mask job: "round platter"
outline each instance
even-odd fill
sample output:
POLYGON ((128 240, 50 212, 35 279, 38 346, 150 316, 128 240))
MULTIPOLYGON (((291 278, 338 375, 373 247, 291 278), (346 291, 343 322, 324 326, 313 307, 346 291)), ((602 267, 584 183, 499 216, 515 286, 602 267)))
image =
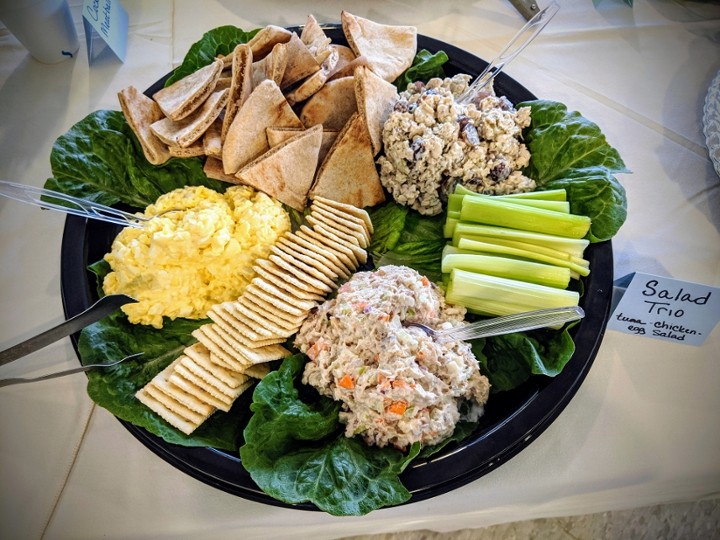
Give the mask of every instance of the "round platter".
MULTIPOLYGON (((576 351, 561 373, 553 378, 536 376, 514 390, 492 395, 486 407, 486 412, 475 432, 460 444, 450 445, 429 460, 416 460, 401 474, 401 480, 412 495, 409 504, 442 494, 473 481, 499 466, 529 445, 561 412, 571 400, 590 369, 604 334, 611 303, 613 258, 610 241, 591 245, 586 251, 592 273, 584 280, 584 294, 581 300, 586 316, 572 331, 576 351)), ((287 505, 267 495, 259 489, 242 466, 239 456, 211 448, 192 448, 173 445, 128 422, 120 421, 143 445, 174 467, 213 487, 244 498, 273 505, 309 510, 317 509, 313 504, 287 505)), ((69 318, 88 308, 97 298, 95 276, 88 271, 88 265, 99 260, 107 253, 121 227, 102 222, 69 216, 66 222, 61 251, 61 284, 65 316, 69 318)), ((424 36, 418 35, 418 50, 445 51, 451 59, 445 67, 446 74, 467 73, 475 76, 487 65, 485 61, 452 45, 424 36)), ((509 98, 513 103, 536 99, 532 93, 510 77, 500 73, 495 82, 496 92, 509 98)), ((325 28, 327 35, 336 43, 346 43, 341 29, 333 24, 325 28)), ((164 85, 164 77, 145 92, 151 95, 164 85)), ((77 349, 77 335, 72 339, 77 349)))

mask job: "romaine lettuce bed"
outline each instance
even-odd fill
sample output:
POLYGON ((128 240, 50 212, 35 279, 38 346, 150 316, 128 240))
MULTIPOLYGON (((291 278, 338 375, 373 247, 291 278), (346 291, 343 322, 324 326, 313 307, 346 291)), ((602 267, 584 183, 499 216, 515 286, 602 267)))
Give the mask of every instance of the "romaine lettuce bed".
MULTIPOLYGON (((287 503, 311 502, 321 509, 335 515, 360 515, 381 507, 407 502, 410 495, 397 477, 417 454, 427 457, 440 448, 412 448, 407 455, 392 449, 370 448, 357 441, 343 437, 337 418, 338 405, 299 385, 298 380, 305 361, 304 355, 293 355, 256 386, 249 410, 246 401, 240 400, 229 414, 217 414, 190 436, 182 435, 135 400, 134 393, 179 355, 183 348, 193 341, 191 331, 207 321, 168 320, 162 330, 129 324, 120 311, 83 330, 77 345, 83 365, 143 352, 143 356, 112 369, 87 374, 89 397, 116 416, 174 444, 215 448, 240 453, 243 464, 263 491, 287 503)), ((104 110, 91 113, 57 140, 51 154, 52 175, 45 187, 110 205, 121 203, 140 209, 152 203, 159 195, 186 185, 203 185, 222 191, 227 185, 204 176, 201 158, 172 159, 162 166, 151 166, 145 159, 139 144, 120 111, 104 110)), ((617 151, 609 145, 598 126, 557 102, 541 100, 522 103, 532 108, 532 124, 523 135, 533 157, 525 173, 535 179, 540 189, 566 188, 573 212, 591 216, 590 242, 610 240, 627 217, 625 191, 614 175, 627 170, 617 151)), ((560 332, 541 330, 474 341, 473 350, 495 393, 511 390, 536 375, 552 377, 559 374, 576 349, 567 328, 560 332)), ((369 250, 375 265, 400 264, 412 267, 434 280, 440 280, 440 255, 445 242, 442 232, 444 215, 428 218, 390 201, 369 211, 376 230, 369 250)), ((210 31, 190 49, 182 65, 171 75, 170 82, 211 61, 216 54, 228 54, 237 43, 247 41, 254 33, 227 26, 210 31)), ((398 83, 440 75, 447 55, 419 51, 416 61, 398 83)), ((462 423, 447 444, 467 437, 476 426, 462 423)), ((91 266, 100 281, 108 269, 103 260, 91 266)))

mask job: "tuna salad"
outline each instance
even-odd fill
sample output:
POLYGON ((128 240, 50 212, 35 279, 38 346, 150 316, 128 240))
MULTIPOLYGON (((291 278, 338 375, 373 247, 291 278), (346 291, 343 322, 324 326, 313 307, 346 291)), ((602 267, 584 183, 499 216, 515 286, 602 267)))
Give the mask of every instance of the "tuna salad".
POLYGON ((435 215, 441 212, 448 193, 459 183, 476 192, 494 195, 532 191, 536 186, 533 180, 523 175, 519 170, 529 164, 530 152, 521 141, 522 129, 530 125, 530 107, 517 109, 504 97, 486 91, 466 106, 455 101, 468 87, 469 75, 460 74, 450 78, 433 78, 426 84, 419 82, 408 85, 408 89, 400 93, 399 98, 383 127, 384 154, 378 158, 381 182, 396 201, 412 208, 425 215, 435 215))
POLYGON ((487 378, 480 373, 478 364, 467 342, 436 340, 419 328, 402 326, 403 321, 420 322, 434 328, 446 328, 464 324, 465 308, 446 304, 442 292, 426 278, 414 270, 403 266, 384 266, 375 271, 357 273, 339 289, 336 297, 321 304, 303 324, 295 340, 296 346, 309 357, 303 375, 303 383, 311 385, 322 394, 343 403, 339 419, 345 426, 345 436, 361 436, 367 444, 383 447, 389 445, 403 450, 417 441, 424 445, 436 444, 451 435, 460 418, 475 421, 483 414, 490 387, 487 378))

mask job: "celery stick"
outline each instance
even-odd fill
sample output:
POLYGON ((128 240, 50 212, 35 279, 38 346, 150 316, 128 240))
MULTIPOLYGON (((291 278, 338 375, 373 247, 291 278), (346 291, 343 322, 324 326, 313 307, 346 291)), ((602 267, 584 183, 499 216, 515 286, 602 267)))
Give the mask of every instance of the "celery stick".
POLYGON ((476 254, 476 252, 469 250, 462 250, 456 247, 451 244, 446 244, 442 252, 441 257, 445 257, 446 255, 457 254, 476 254))
MULTIPOLYGON (((528 192, 516 193, 500 195, 494 195, 493 197, 505 198, 532 199, 536 199, 560 201, 567 201, 567 193, 565 189, 554 189, 552 190, 539 190, 528 192)), ((455 194, 464 195, 478 195, 479 193, 471 190, 460 184, 456 184, 454 191, 455 194)))
POLYGON ((448 254, 442 257, 442 273, 448 273, 457 268, 463 270, 502 277, 564 289, 569 285, 571 272, 568 268, 522 260, 510 259, 505 257, 479 254, 448 254))
POLYGON ((523 258, 567 268, 583 276, 587 276, 590 272, 588 268, 573 262, 568 258, 560 259, 562 258, 552 257, 533 251, 486 242, 482 242, 468 238, 464 238, 460 237, 456 246, 463 250, 470 250, 483 253, 488 253, 512 255, 523 258))
POLYGON ((448 210, 447 215, 448 218, 451 218, 459 220, 460 218, 460 212, 459 210, 457 211, 448 210))
POLYGON ((459 211, 461 210, 462 201, 464 197, 488 197, 522 205, 529 206, 566 213, 570 213, 570 203, 565 200, 560 200, 546 199, 538 197, 516 197, 509 195, 488 195, 470 192, 461 194, 457 193, 451 194, 448 201, 448 210, 459 211))
POLYGON ((533 252, 562 260, 566 260, 577 265, 585 268, 589 268, 589 262, 582 258, 574 256, 566 252, 535 244, 499 238, 477 236, 470 236, 466 239, 490 243, 533 252))
POLYGON ((573 238, 582 238, 587 235, 591 223, 588 216, 570 214, 525 206, 497 198, 472 196, 465 196, 462 201, 461 220, 544 233, 573 238))
POLYGON ((462 200, 464 195, 462 194, 453 193, 448 196, 447 211, 454 211, 458 212, 461 210, 462 200))
POLYGON ((454 234, 456 226, 460 221, 459 219, 448 216, 444 225, 443 233, 445 238, 452 238, 454 234))
POLYGON ((565 189, 555 189, 553 190, 541 190, 529 192, 500 195, 497 197, 513 199, 536 199, 560 201, 567 201, 567 193, 565 189))
POLYGON ((569 214, 570 212, 570 204, 566 201, 559 201, 536 199, 527 199, 518 198, 514 199, 502 199, 515 204, 520 204, 537 208, 542 208, 548 210, 569 214))
POLYGON ((450 275, 446 297, 447 301, 452 304, 458 304, 496 314, 498 308, 493 307, 493 303, 517 305, 522 311, 577 305, 579 301, 579 296, 577 292, 504 278, 471 272, 458 269, 453 269, 450 275))
MULTIPOLYGON (((553 235, 523 231, 501 227, 471 223, 462 222, 457 224, 454 230, 455 235, 471 237, 480 236, 501 238, 540 245, 568 253, 572 256, 582 258, 585 248, 589 245, 588 239, 574 239, 553 235)), ((453 243, 457 243, 455 239, 453 243)))

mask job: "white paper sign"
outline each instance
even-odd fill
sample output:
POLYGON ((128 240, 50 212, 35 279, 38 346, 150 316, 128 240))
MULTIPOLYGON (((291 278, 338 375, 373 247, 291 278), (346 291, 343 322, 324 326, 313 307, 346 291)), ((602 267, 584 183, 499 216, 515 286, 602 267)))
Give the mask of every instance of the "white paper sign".
POLYGON ((124 63, 127 47, 128 25, 128 16, 126 11, 118 0, 84 0, 82 14, 89 60, 90 62, 99 56, 104 48, 109 47, 116 57, 124 63))
POLYGON ((614 309, 608 324, 608 329, 678 343, 697 346, 701 345, 720 320, 720 288, 642 273, 634 273, 619 281, 627 284, 627 288, 614 309))

